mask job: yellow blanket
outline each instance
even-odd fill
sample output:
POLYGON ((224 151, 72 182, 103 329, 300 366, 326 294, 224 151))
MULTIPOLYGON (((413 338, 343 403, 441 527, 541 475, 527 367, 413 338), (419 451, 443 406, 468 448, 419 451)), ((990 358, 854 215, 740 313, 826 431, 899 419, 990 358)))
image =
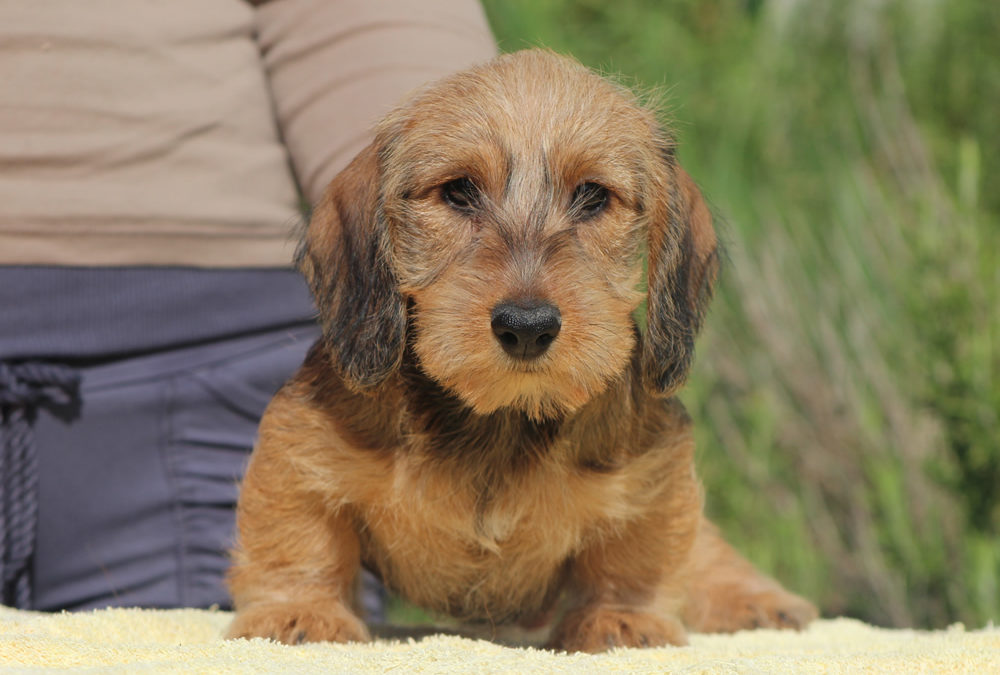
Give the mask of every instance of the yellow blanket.
POLYGON ((641 673, 784 673, 935 672, 1000 673, 1000 627, 969 631, 959 625, 937 632, 880 629, 849 619, 822 620, 803 633, 762 630, 731 635, 692 635, 690 647, 616 650, 603 655, 561 654, 525 648, 512 648, 460 637, 437 635, 418 641, 380 641, 370 644, 316 644, 290 647, 263 640, 224 641, 219 636, 232 615, 218 611, 110 609, 86 613, 45 615, 0 608, 0 669, 91 669, 101 672, 187 672, 404 673, 515 673, 534 672, 597 673, 618 672, 641 673))

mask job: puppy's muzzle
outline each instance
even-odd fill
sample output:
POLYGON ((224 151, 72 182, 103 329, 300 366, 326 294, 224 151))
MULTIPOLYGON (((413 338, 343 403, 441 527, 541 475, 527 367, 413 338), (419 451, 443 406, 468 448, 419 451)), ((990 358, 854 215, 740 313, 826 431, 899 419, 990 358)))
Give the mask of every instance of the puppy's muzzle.
POLYGON ((535 301, 529 301, 524 303, 504 302, 494 307, 491 318, 491 326, 495 336, 507 354, 517 359, 526 360, 534 359, 546 351, 559 334, 561 326, 561 316, 558 308, 552 304, 535 301))

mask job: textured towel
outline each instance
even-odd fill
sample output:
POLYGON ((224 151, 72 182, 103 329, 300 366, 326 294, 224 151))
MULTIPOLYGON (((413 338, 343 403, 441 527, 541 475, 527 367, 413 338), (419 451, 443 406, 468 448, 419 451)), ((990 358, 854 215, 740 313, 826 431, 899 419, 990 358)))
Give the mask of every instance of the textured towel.
POLYGON ((644 673, 786 673, 935 672, 1000 673, 1000 627, 969 631, 958 625, 941 632, 878 629, 852 619, 821 620, 803 633, 764 630, 728 635, 691 635, 691 645, 685 648, 621 649, 600 655, 560 654, 540 650, 505 647, 484 641, 439 635, 416 641, 380 641, 370 644, 314 644, 291 647, 264 640, 223 641, 220 636, 231 617, 230 613, 198 610, 160 610, 112 609, 84 613, 46 615, 0 608, 0 669, 92 669, 101 672, 209 672, 382 673, 387 671, 432 673, 615 672, 644 673))

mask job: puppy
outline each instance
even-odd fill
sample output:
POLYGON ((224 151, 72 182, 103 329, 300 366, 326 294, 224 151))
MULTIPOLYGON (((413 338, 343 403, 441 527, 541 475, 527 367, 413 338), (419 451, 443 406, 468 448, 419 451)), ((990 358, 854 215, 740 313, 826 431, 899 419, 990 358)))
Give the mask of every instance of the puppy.
POLYGON ((284 642, 369 640, 369 633, 356 612, 354 590, 361 565, 376 573, 389 588, 419 606, 470 622, 552 624, 548 645, 565 650, 599 651, 616 646, 685 645, 686 631, 730 631, 761 626, 801 628, 817 615, 814 607, 761 574, 727 545, 702 515, 702 493, 694 470, 691 423, 674 394, 684 381, 718 264, 710 215, 695 185, 675 159, 673 141, 630 93, 570 60, 541 50, 507 55, 432 85, 379 123, 374 142, 331 183, 304 236, 298 262, 318 302, 324 333, 292 380, 274 398, 262 421, 238 507, 238 543, 228 581, 237 610, 228 637, 265 636, 284 642), (645 330, 639 331, 634 317, 646 259, 645 330))

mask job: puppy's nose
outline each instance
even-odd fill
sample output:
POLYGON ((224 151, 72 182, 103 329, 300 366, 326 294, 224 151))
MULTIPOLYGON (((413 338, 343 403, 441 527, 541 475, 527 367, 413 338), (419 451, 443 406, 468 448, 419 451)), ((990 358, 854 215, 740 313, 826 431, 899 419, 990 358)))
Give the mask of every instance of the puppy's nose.
POLYGON ((559 333, 561 326, 561 316, 557 307, 548 303, 532 302, 524 303, 504 302, 497 305, 492 311, 491 324, 494 334, 506 352, 513 357, 526 360, 536 358, 546 351, 559 333))

